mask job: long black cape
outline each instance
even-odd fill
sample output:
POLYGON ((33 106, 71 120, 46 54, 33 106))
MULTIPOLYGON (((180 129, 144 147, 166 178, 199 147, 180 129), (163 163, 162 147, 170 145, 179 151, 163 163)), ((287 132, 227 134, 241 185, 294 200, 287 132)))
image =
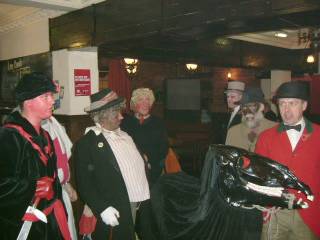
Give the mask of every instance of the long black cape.
POLYGON ((169 174, 162 176, 157 184, 153 187, 152 194, 152 203, 156 218, 157 224, 159 228, 160 236, 162 240, 230 240, 236 239, 239 240, 251 240, 260 239, 262 224, 262 219, 261 212, 257 210, 251 210, 230 206, 222 197, 219 191, 219 185, 217 179, 219 176, 219 166, 216 164, 214 151, 209 149, 206 158, 200 180, 183 172, 175 174, 169 174))

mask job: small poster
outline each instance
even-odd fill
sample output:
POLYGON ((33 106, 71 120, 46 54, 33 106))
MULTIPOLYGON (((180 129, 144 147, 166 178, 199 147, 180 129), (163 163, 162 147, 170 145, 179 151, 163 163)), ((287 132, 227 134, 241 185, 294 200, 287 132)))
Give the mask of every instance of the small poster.
POLYGON ((63 99, 64 93, 64 86, 61 86, 59 82, 59 80, 53 80, 57 87, 57 93, 54 94, 55 103, 54 104, 54 110, 59 109, 61 106, 61 100, 63 99))
POLYGON ((91 94, 91 82, 90 69, 74 69, 74 74, 75 92, 75 96, 90 96, 91 94))

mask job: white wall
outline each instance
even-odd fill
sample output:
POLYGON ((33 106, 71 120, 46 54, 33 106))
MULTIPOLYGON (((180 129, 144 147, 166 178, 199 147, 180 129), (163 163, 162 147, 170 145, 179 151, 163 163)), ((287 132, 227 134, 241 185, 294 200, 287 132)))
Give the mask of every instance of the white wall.
POLYGON ((274 96, 275 93, 278 88, 282 83, 291 81, 291 71, 287 70, 271 70, 271 96, 274 96))
POLYGON ((0 60, 5 60, 36 54, 40 53, 49 52, 49 24, 47 19, 37 22, 29 24, 17 29, 6 33, 0 34, 0 60))
MULTIPOLYGON (((277 89, 282 83, 286 82, 291 81, 291 71, 281 70, 271 70, 271 79, 261 79, 260 81, 260 85, 263 92, 266 100, 271 100, 275 93, 277 89)), ((275 105, 270 102, 269 101, 272 110, 277 113, 277 109, 275 105)))
POLYGON ((264 94, 264 96, 266 100, 270 100, 272 98, 271 93, 271 79, 260 79, 260 85, 262 90, 264 94))
POLYGON ((60 115, 80 115, 87 114, 84 112, 84 108, 90 105, 90 100, 89 96, 75 96, 74 69, 90 69, 91 90, 91 94, 97 92, 99 87, 98 57, 97 52, 97 48, 93 47, 91 48, 86 48, 77 50, 69 51, 65 49, 52 52, 53 75, 53 79, 59 81, 59 83, 64 90, 64 94, 61 100, 61 106, 53 113, 60 115))

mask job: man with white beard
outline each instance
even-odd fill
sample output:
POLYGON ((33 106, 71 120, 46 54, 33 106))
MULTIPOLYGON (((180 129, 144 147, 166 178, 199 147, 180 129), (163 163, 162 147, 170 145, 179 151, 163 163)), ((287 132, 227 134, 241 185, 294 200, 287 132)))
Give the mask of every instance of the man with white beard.
POLYGON ((276 123, 266 119, 263 114, 264 106, 264 96, 260 88, 247 88, 241 101, 241 105, 242 119, 241 123, 234 126, 229 129, 227 135, 226 141, 226 145, 230 145, 238 147, 245 149, 249 151, 254 151, 256 142, 259 134, 266 129, 270 128, 276 124, 276 123))

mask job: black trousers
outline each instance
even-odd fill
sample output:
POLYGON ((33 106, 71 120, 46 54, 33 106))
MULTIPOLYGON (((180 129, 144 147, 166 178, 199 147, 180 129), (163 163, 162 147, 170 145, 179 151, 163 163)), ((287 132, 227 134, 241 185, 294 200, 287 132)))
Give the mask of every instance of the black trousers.
POLYGON ((135 229, 138 236, 140 240, 157 240, 159 239, 159 235, 158 230, 155 223, 155 219, 153 213, 150 199, 142 202, 141 203, 137 212, 136 219, 135 229))

